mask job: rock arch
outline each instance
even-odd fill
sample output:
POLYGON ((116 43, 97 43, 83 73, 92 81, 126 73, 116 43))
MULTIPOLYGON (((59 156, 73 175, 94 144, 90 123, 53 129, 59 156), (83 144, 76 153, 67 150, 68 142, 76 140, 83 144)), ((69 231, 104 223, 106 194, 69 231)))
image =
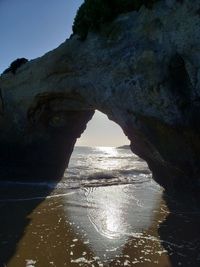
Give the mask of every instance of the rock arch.
POLYGON ((156 181, 171 191, 199 191, 200 164, 199 119, 200 110, 199 93, 199 35, 200 27, 198 12, 200 5, 198 0, 191 2, 189 0, 182 3, 178 1, 171 5, 166 1, 159 1, 151 11, 143 7, 139 12, 134 12, 122 15, 100 34, 90 33, 84 42, 80 41, 78 37, 74 36, 52 51, 37 59, 28 62, 17 69, 15 73, 5 73, 0 78, 1 97, 0 128, 0 150, 1 179, 17 177, 26 179, 40 177, 53 178, 61 176, 64 168, 67 164, 76 139, 84 130, 87 123, 91 118, 95 109, 104 112, 112 120, 119 124, 131 142, 131 147, 134 152, 147 161, 156 181))

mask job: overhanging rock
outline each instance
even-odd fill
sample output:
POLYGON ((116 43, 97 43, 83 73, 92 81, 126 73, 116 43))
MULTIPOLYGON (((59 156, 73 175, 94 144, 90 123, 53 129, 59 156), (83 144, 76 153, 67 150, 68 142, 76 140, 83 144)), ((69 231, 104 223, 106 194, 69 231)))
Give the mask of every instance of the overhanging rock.
POLYGON ((54 50, 37 59, 31 61, 23 65, 13 73, 3 74, 0 78, 1 99, 0 112, 0 175, 1 179, 59 179, 67 165, 77 137, 81 135, 96 109, 105 113, 112 120, 119 124, 131 142, 131 147, 134 152, 147 161, 156 181, 171 191, 199 191, 200 163, 199 115, 200 111, 200 55, 199 51, 200 43, 200 1, 161 1, 154 5, 153 9, 147 9, 143 7, 137 12, 128 13, 120 16, 98 34, 90 33, 84 42, 80 41, 78 36, 74 36, 54 50))

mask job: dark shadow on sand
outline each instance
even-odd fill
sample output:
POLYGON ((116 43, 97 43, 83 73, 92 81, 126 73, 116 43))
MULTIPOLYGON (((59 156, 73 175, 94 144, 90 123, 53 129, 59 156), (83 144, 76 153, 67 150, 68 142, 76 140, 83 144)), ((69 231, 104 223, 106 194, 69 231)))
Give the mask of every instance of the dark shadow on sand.
POLYGON ((170 213, 166 218, 160 225, 158 231, 163 247, 167 250, 172 266, 175 267, 179 266, 186 267, 200 267, 200 202, 196 199, 192 198, 192 196, 186 193, 181 196, 172 197, 165 194, 163 197, 168 207, 170 213))
POLYGON ((29 214, 45 199, 45 197, 51 193, 52 189, 45 186, 40 187, 38 186, 35 187, 30 185, 19 185, 11 184, 5 184, 1 185, 0 190, 0 253, 0 267, 6 266, 9 261, 16 252, 18 243, 23 236, 25 231, 25 229, 30 222, 29 214))

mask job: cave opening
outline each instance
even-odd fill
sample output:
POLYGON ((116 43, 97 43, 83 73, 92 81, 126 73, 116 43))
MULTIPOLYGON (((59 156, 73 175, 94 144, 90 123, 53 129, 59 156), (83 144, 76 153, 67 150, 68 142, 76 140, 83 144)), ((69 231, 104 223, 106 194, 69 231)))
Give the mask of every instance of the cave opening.
MULTIPOLYGON (((111 121, 102 113, 96 111, 96 115, 90 120, 85 131, 77 142, 70 159, 69 165, 59 186, 60 192, 66 194, 66 190, 62 191, 64 189, 69 189, 67 197, 63 199, 65 215, 71 223, 73 231, 76 233, 76 240, 80 240, 84 243, 88 245, 93 254, 97 256, 100 261, 110 263, 119 254, 123 259, 123 251, 126 247, 131 236, 144 234, 148 237, 153 220, 156 219, 152 211, 159 209, 160 201, 162 193, 159 186, 151 179, 151 173, 146 163, 132 152, 130 148, 128 139, 119 126, 111 121)), ((141 245, 137 245, 137 241, 133 238, 134 245, 139 250, 141 245)), ((158 234, 155 229, 155 235, 158 234)))
POLYGON ((62 181, 71 187, 94 186, 104 186, 131 183, 148 180, 151 178, 151 173, 146 163, 131 151, 130 146, 130 142, 119 125, 112 121, 103 113, 96 111, 92 119, 88 122, 87 127, 84 132, 77 141, 70 159, 68 167, 65 171, 62 181))
POLYGON ((123 131, 119 125, 112 121, 108 119, 108 117, 103 113, 97 110, 96 109, 95 113, 92 118, 88 123, 86 129, 79 139, 77 140, 76 145, 77 146, 81 146, 100 147, 98 146, 107 147, 119 147, 124 145, 128 145, 131 143, 130 142, 123 132, 123 131))

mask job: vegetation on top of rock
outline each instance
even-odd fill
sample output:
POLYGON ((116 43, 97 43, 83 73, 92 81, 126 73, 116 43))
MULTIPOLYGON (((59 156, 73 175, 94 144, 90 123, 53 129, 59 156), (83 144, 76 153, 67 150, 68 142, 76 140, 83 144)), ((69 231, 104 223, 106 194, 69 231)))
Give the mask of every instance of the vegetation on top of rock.
POLYGON ((22 65, 28 62, 29 61, 25 58, 19 58, 15 60, 14 60, 6 70, 4 70, 3 74, 11 72, 11 73, 15 74, 17 69, 22 65))
POLYGON ((74 22, 73 27, 73 33, 79 35, 82 40, 86 38, 89 31, 99 31, 102 25, 113 20, 118 15, 122 13, 126 13, 135 10, 139 10, 142 5, 144 5, 148 8, 151 8, 154 3, 161 0, 84 0, 84 3, 80 7, 77 12, 74 22))

